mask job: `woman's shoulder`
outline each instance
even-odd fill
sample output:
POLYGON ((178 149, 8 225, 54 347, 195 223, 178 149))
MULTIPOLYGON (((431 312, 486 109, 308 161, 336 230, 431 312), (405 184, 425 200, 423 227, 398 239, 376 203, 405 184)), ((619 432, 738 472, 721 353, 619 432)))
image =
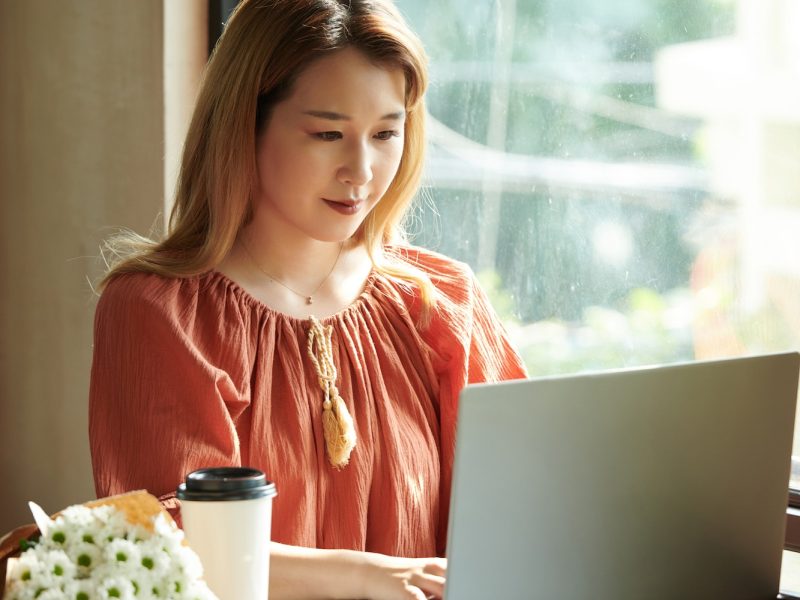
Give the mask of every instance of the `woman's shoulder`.
POLYGON ((175 298, 177 296, 191 296, 197 293, 196 277, 190 278, 169 277, 147 272, 129 272, 115 275, 105 284, 100 296, 100 302, 107 304, 111 303, 132 306, 139 304, 150 304, 163 305, 167 299, 175 298))
POLYGON ((212 310, 217 313, 226 299, 215 284, 214 272, 188 277, 174 277, 145 272, 131 272, 113 276, 107 283, 101 293, 97 309, 99 314, 108 313, 123 313, 132 318, 159 318, 169 320, 180 320, 199 311, 212 310))
POLYGON ((202 354, 211 364, 226 365, 225 369, 230 372, 233 364, 241 354, 230 353, 230 343, 255 339, 253 313, 242 300, 236 288, 215 270, 204 274, 187 277, 172 277, 149 273, 127 273, 114 276, 103 289, 95 313, 95 333, 132 342, 146 340, 163 348, 193 348, 193 352, 202 354))
MULTIPOLYGON (((480 289, 471 267, 465 263, 435 251, 411 245, 385 246, 384 251, 386 257, 412 269, 429 280, 432 286, 433 311, 431 315, 434 321, 443 321, 445 327, 458 328, 470 320, 470 316, 476 308, 476 302, 480 302, 480 289)), ((395 285, 404 290, 407 306, 412 309, 412 314, 417 314, 421 306, 421 288, 417 285, 405 286, 402 282, 395 285)))
POLYGON ((387 258, 397 260, 419 270, 431 279, 433 285, 444 284, 470 283, 474 276, 472 270, 468 264, 432 250, 408 244, 398 244, 384 246, 384 252, 387 258))

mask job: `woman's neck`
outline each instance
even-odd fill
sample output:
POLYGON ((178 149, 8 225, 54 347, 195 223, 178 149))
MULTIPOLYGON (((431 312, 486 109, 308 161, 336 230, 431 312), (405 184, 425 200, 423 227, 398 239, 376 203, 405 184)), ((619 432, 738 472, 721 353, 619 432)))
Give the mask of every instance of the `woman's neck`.
POLYGON ((262 227, 255 220, 240 231, 237 242, 260 270, 265 272, 270 276, 285 282, 292 282, 300 286, 312 285, 330 272, 342 254, 346 253, 353 245, 351 241, 321 241, 302 235, 288 227, 262 227))
POLYGON ((215 269, 237 283, 251 295, 275 310, 299 318, 313 314, 321 318, 336 313, 350 305, 362 293, 372 268, 372 262, 365 246, 352 240, 326 242, 283 235, 280 231, 266 232, 262 229, 255 228, 251 225, 241 230, 227 258, 215 269))

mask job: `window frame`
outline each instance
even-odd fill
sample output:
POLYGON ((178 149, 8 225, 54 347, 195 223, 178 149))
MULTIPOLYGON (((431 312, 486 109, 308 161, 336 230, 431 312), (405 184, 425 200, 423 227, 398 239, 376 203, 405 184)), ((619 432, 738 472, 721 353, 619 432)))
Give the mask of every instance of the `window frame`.
POLYGON ((784 545, 784 549, 796 552, 800 552, 800 490, 790 489, 787 509, 786 514, 786 529, 784 545))

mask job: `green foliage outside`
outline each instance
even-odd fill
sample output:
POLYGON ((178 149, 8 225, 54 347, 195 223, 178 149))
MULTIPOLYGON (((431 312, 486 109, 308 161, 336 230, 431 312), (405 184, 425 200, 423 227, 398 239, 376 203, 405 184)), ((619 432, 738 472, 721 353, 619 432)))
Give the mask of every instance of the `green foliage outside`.
POLYGON ((431 147, 427 195, 431 200, 417 209, 414 241, 473 264, 533 374, 552 374, 692 359, 691 273, 701 245, 690 235, 705 205, 717 203, 706 184, 689 176, 704 169, 698 145, 702 139, 702 123, 665 112, 657 107, 652 62, 660 47, 733 33, 735 5, 721 0, 516 0, 513 23, 504 27, 500 43, 513 42, 507 50, 512 65, 495 64, 498 14, 499 0, 398 0, 398 5, 423 40, 431 59, 431 84, 427 99, 430 114, 450 129, 482 145, 489 141, 491 97, 498 94, 498 80, 504 72, 511 78, 503 114, 504 146, 498 150, 561 164, 579 160, 594 166, 626 164, 635 175, 637 168, 664 165, 685 168, 688 175, 666 190, 647 186, 589 186, 542 180, 522 190, 518 183, 502 189, 499 199, 500 226, 492 265, 480 264, 479 232, 485 225, 486 195, 480 186, 456 183, 436 184, 437 160, 450 155, 448 148, 431 147), (606 242, 601 233, 610 231, 612 239, 606 242))

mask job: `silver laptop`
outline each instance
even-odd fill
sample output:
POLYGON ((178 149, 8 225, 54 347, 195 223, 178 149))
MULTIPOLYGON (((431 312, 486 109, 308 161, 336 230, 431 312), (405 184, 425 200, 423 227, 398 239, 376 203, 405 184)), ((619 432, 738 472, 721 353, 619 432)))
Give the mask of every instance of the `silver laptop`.
POLYGON ((462 391, 449 527, 447 600, 498 599, 625 600, 658 599, 774 599, 778 593, 800 359, 798 352, 773 355, 473 386, 462 391))

